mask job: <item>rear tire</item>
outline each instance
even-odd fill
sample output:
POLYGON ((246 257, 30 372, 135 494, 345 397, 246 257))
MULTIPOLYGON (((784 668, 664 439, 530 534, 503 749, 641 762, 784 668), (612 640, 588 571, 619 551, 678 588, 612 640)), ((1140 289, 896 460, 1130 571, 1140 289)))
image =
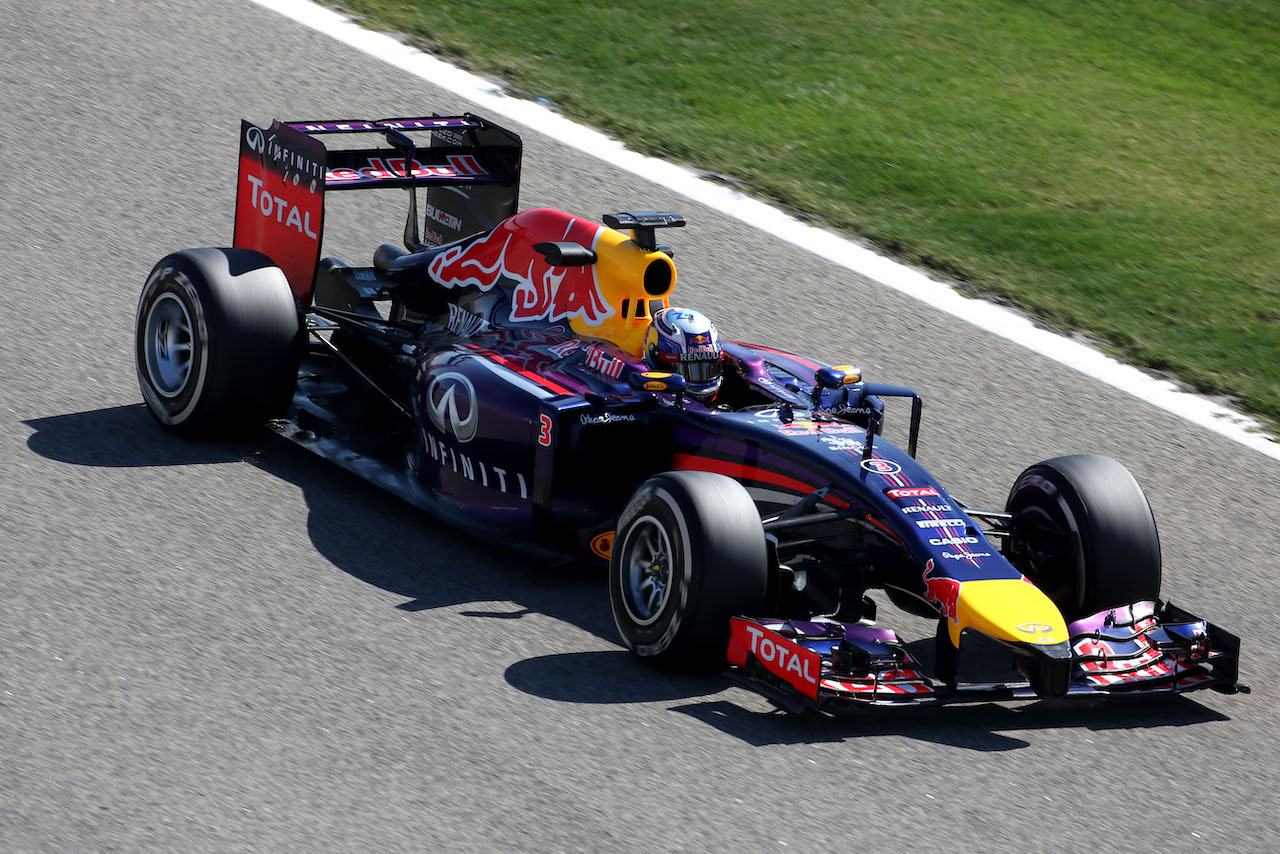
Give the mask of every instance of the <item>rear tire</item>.
POLYGON ((662 667, 686 670, 716 669, 724 667, 730 616, 759 615, 766 597, 767 555, 764 534, 754 502, 737 480, 706 472, 670 472, 650 478, 637 490, 619 518, 609 568, 610 596, 615 622, 626 646, 646 661, 662 667))
POLYGON ((1012 487, 1005 509, 1014 515, 1014 535, 1004 545, 1004 555, 1054 602, 1069 622, 1106 609, 1159 598, 1162 572, 1159 540, 1154 517, 1141 487, 1121 463, 1101 455, 1074 455, 1050 459, 1026 468, 1012 487))
POLYGON ((301 325, 298 310, 286 278, 267 256, 245 249, 191 249, 169 255, 153 268, 140 296, 135 333, 136 368, 143 396, 152 415, 165 427, 183 435, 216 438, 240 434, 288 411, 301 357, 301 325))

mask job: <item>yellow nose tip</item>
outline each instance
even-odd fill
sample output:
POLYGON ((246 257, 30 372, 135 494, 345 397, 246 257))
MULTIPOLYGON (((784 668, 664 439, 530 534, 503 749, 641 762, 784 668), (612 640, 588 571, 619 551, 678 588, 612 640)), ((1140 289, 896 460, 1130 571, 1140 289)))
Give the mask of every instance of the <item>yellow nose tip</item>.
POLYGON ((1069 639, 1065 620, 1051 600, 1035 586, 1022 579, 989 579, 964 582, 957 598, 956 617, 948 627, 953 645, 958 646, 961 631, 972 628, 998 640, 1039 645, 1062 643, 1069 639))

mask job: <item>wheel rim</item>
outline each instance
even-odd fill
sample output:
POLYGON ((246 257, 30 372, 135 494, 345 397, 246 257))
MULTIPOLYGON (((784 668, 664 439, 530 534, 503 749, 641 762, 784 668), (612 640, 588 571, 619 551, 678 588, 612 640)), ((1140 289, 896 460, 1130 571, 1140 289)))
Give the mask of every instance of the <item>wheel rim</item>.
POLYGON ((645 516, 636 520, 629 528, 621 557, 623 572, 620 580, 622 597, 628 616, 636 625, 646 626, 655 622, 662 613, 670 596, 672 571, 672 550, 670 540, 663 525, 654 516, 645 516))
POLYGON ((194 346, 191 317, 186 307, 175 293, 162 293, 152 304, 147 315, 143 342, 148 379, 153 389, 164 398, 173 398, 182 393, 190 379, 194 346))

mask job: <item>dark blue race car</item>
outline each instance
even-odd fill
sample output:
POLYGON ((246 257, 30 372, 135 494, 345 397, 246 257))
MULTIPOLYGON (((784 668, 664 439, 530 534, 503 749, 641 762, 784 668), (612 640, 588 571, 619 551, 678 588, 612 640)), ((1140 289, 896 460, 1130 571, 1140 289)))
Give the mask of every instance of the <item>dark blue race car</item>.
POLYGON ((1077 454, 1027 467, 1001 510, 978 510, 955 498, 915 460, 922 406, 914 390, 869 381, 852 365, 834 366, 770 347, 725 341, 701 313, 670 305, 677 276, 670 249, 657 241, 686 220, 674 213, 618 212, 596 221, 549 209, 518 210, 521 140, 496 124, 468 116, 241 125, 234 247, 184 250, 159 261, 145 284, 137 314, 137 368, 144 399, 160 423, 182 435, 218 437, 263 425, 461 527, 532 551, 607 559, 612 610, 624 644, 647 661, 682 668, 720 668, 785 708, 833 709, 867 703, 925 703, 1066 695, 1239 690, 1238 638, 1160 599, 1161 559, 1155 523, 1144 493, 1126 469, 1110 458, 1077 454), (402 245, 381 245, 366 266, 319 257, 327 193, 364 188, 407 188, 410 201, 402 245), (893 632, 876 626, 871 590, 881 590, 902 610, 938 620, 930 673, 893 632), (1007 650, 1019 676, 997 682, 960 679, 965 641, 1007 650), (905 450, 880 436, 888 399, 910 416, 905 450))

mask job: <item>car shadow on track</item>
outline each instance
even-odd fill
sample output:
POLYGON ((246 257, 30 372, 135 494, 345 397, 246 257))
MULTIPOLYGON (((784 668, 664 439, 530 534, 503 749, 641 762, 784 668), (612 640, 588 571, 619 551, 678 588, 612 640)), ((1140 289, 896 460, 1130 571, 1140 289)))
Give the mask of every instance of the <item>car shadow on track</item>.
MULTIPOLYGON (((485 603, 488 607, 457 612, 476 619, 518 620, 539 613, 579 628, 613 645, 618 642, 607 602, 604 574, 596 567, 554 563, 489 544, 455 530, 393 496, 269 433, 241 442, 191 442, 174 437, 158 427, 141 404, 27 420, 29 449, 42 457, 80 466, 153 467, 245 462, 299 487, 308 507, 307 534, 317 551, 341 570, 369 584, 406 598, 395 607, 410 613, 485 603), (493 602, 514 603, 512 608, 492 609, 493 602)), ((872 736, 902 736, 979 751, 1001 751, 1028 746, 1028 742, 1001 733, 1052 728, 1108 729, 1178 726, 1228 719, 1188 698, 1046 701, 1017 705, 984 704, 946 708, 868 708, 835 718, 764 711, 764 700, 736 689, 721 697, 669 707, 752 745, 835 742, 872 736)), ((694 700, 722 693, 732 684, 722 676, 672 674, 653 670, 621 649, 536 656, 511 664, 504 674, 509 685, 524 693, 560 702, 580 704, 618 704, 694 700)), ((922 660, 932 657, 926 643, 911 651, 922 660)))
POLYGON ((35 430, 26 443, 33 452, 50 459, 81 466, 144 467, 246 463, 300 488, 308 509, 307 535, 318 552, 346 572, 363 581, 407 598, 396 607, 410 613, 476 602, 513 601, 524 609, 463 612, 478 618, 516 619, 532 611, 566 619, 603 638, 614 639, 602 574, 576 564, 557 564, 477 539, 455 529, 388 493, 268 432, 235 442, 188 441, 174 436, 157 426, 141 404, 29 420, 23 423, 35 430), (579 614, 603 602, 600 618, 581 620, 579 614))
POLYGON ((211 464, 251 460, 260 444, 251 442, 187 442, 165 434, 150 417, 144 404, 130 405, 31 419, 22 423, 36 431, 27 438, 29 450, 45 458, 75 465, 97 467, 154 467, 211 464))
POLYGON ((515 663, 506 670, 505 679, 514 687, 529 694, 554 701, 579 704, 612 704, 662 702, 720 693, 732 684, 723 676, 664 672, 645 665, 629 652, 621 649, 612 651, 597 651, 539 656, 515 663))
MULTIPOLYGON (((394 607, 410 614, 455 607, 460 615, 481 620, 517 621, 535 613, 545 615, 590 633, 612 645, 617 643, 601 567, 539 559, 462 533, 405 502, 268 432, 241 442, 186 441, 161 430, 141 404, 27 420, 25 424, 35 430, 26 443, 34 453, 53 460, 81 466, 144 467, 246 463, 298 487, 307 505, 307 535, 317 552, 341 570, 366 583, 405 598, 394 607)), ((522 692, 568 702, 595 703, 667 702, 716 694, 730 685, 724 677, 666 674, 645 667, 620 648, 537 657, 514 663, 506 673, 509 684, 522 692)))
POLYGON ((1028 741, 1005 734, 1009 732, 1080 728, 1097 731, 1179 726, 1229 720, 1223 715, 1183 696, 1143 698, 1114 698, 1048 700, 1007 705, 992 703, 946 707, 880 707, 856 709, 835 717, 753 711, 730 702, 716 700, 676 706, 671 708, 755 746, 835 742, 879 736, 896 736, 983 752, 1007 751, 1031 746, 1028 741))

